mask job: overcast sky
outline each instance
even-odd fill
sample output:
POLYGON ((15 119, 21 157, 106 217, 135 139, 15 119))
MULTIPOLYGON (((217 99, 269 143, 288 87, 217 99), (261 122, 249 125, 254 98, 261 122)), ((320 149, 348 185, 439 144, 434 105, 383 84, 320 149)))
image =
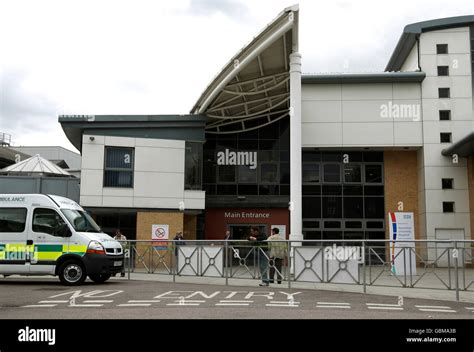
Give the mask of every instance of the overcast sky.
MULTIPOLYGON (((0 132, 11 133, 14 145, 59 145, 75 150, 67 140, 57 120, 59 114, 186 114, 211 80, 235 53, 247 43, 285 8, 295 2, 279 0, 182 0, 163 1, 129 0, 79 0, 0 0, 0 132)), ((431 19, 474 14, 473 0, 399 0, 329 1, 300 0, 300 51, 303 57, 303 73, 340 72, 374 72, 383 70, 406 24, 431 19)))

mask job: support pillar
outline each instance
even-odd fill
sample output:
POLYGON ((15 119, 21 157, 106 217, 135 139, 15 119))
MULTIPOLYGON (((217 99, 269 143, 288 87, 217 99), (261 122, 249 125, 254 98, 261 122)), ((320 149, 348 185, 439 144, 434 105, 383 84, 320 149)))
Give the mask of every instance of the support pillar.
POLYGON ((290 202, 289 206, 290 212, 290 235, 289 239, 298 241, 303 239, 302 228, 302 169, 301 126, 301 54, 297 52, 293 52, 290 56, 290 146, 290 202))

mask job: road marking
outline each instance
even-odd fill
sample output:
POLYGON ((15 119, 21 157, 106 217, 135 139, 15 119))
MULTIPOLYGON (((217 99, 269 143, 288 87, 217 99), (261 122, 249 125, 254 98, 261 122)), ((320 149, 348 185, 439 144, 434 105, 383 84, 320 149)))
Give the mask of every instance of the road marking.
POLYGON ((366 303, 367 306, 371 306, 388 307, 400 307, 400 305, 396 304, 387 304, 371 303, 366 303))
POLYGON ((129 303, 125 304, 119 304, 118 307, 147 307, 151 306, 151 303, 129 303))
POLYGON ((214 304, 217 306, 249 306, 251 302, 252 303, 255 301, 243 300, 220 300, 219 303, 214 304))
POLYGON ((405 309, 397 304, 388 304, 370 303, 366 303, 368 309, 383 310, 403 310, 405 309))
POLYGON ((39 304, 44 304, 42 303, 49 304, 47 303, 51 304, 54 304, 67 303, 70 301, 68 300, 47 300, 43 301, 40 301, 39 304))
MULTIPOLYGON (((474 307, 465 307, 467 310, 474 310, 474 307)), ((474 311, 473 311, 473 312, 474 312, 474 311)))
POLYGON ((422 305, 416 305, 414 306, 418 308, 431 309, 446 309, 450 310, 452 308, 448 306, 438 306, 422 305))
POLYGON ((293 300, 290 300, 286 301, 270 301, 270 303, 266 304, 266 306, 271 307, 293 307, 291 308, 299 307, 300 302, 296 302, 293 300))
POLYGON ((405 310, 401 307, 387 307, 373 306, 369 306, 368 309, 383 310, 405 310))
POLYGON ((316 308, 326 308, 345 309, 351 309, 350 303, 338 302, 317 302, 316 308))
POLYGON ((456 313, 456 311, 454 310, 438 309, 421 309, 421 308, 418 310, 425 312, 435 312, 452 313, 456 313))
POLYGON ((84 303, 112 303, 115 301, 111 300, 85 300, 84 303))
POLYGON ((167 306, 198 306, 201 304, 199 303, 171 303, 167 304, 167 306))
POLYGON ((217 303, 214 305, 219 306, 248 306, 251 304, 247 303, 217 303))
POLYGON ((350 305, 350 303, 336 302, 317 302, 317 304, 322 305, 350 305))
POLYGON ((74 304, 72 305, 67 306, 69 307, 101 307, 104 305, 102 304, 74 304))
POLYGON ((128 303, 157 303, 161 302, 161 300, 129 300, 128 303))
POLYGON ((439 306, 421 305, 415 305, 415 307, 419 309, 419 311, 427 312, 454 313, 457 311, 455 309, 454 311, 451 307, 447 306, 439 306))
POLYGON ((46 307, 44 308, 50 307, 54 307, 58 305, 56 304, 44 304, 42 305, 30 305, 22 306, 22 308, 35 308, 46 307))

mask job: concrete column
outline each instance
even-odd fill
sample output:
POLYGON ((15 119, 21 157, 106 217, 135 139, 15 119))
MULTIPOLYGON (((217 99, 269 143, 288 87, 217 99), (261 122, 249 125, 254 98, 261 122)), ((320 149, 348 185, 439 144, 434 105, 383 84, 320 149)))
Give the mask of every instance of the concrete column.
POLYGON ((290 240, 303 240, 302 227, 302 170, 301 123, 301 54, 297 52, 293 52, 290 56, 290 146, 290 207, 290 240))

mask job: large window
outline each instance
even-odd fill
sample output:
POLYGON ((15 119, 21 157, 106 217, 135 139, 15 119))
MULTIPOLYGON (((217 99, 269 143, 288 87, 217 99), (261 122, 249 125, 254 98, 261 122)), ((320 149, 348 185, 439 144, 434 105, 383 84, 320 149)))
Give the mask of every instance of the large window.
MULTIPOLYGON (((337 244, 352 245, 358 245, 354 241, 358 239, 385 239, 385 223, 383 157, 383 152, 327 152, 307 149, 303 151, 302 160, 303 179, 302 196, 303 233, 305 239, 345 240, 337 244)), ((380 258, 384 258, 385 253, 378 253, 380 258)))
POLYGON ((202 143, 196 142, 186 142, 185 159, 185 189, 190 190, 202 190, 202 171, 201 167, 202 163, 202 143))
POLYGON ((24 232, 25 228, 27 210, 24 208, 1 208, 0 215, 0 233, 20 233, 24 232))
POLYGON ((272 196, 289 195, 290 175, 289 150, 289 119, 286 118, 258 129, 240 133, 215 135, 216 134, 207 134, 203 152, 203 187, 207 196, 220 195, 253 196, 263 195, 272 196))
POLYGON ((134 155, 134 148, 112 147, 105 147, 105 158, 104 181, 104 187, 133 188, 134 155))

